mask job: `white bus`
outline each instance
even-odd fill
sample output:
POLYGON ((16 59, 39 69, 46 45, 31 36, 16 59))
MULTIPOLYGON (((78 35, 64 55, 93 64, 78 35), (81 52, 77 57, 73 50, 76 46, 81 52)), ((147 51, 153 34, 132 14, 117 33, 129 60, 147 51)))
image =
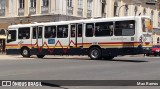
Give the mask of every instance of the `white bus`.
POLYGON ((29 57, 32 55, 37 55, 38 58, 42 58, 46 55, 87 55, 92 59, 99 59, 103 58, 109 60, 119 55, 131 55, 142 54, 144 53, 152 47, 152 27, 150 18, 145 16, 130 16, 128 17, 119 17, 109 18, 93 19, 81 20, 69 21, 53 22, 39 23, 27 24, 13 25, 9 26, 8 31, 8 35, 6 45, 6 53, 9 54, 20 54, 24 57, 29 57))

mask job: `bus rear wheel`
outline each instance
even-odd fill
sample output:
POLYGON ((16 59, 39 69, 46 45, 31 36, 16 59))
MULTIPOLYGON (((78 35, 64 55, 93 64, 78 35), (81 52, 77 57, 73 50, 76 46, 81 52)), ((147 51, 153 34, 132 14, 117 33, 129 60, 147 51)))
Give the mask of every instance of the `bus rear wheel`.
POLYGON ((25 57, 29 58, 31 55, 30 54, 30 50, 29 49, 25 47, 26 48, 22 48, 21 53, 22 56, 25 57))
POLYGON ((38 58, 42 58, 46 55, 37 55, 38 58))
POLYGON ((98 47, 94 47, 90 49, 89 52, 89 56, 92 60, 96 60, 101 59, 101 51, 98 47))

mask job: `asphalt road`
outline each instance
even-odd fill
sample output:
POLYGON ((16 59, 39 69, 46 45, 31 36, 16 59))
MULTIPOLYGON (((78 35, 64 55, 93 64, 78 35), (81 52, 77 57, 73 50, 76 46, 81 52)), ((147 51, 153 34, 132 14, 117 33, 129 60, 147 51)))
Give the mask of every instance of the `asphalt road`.
MULTIPOLYGON (((128 56, 120 57, 115 57, 113 61, 97 60, 89 60, 89 58, 84 56, 80 57, 76 57, 76 56, 72 57, 62 56, 48 56, 43 59, 39 59, 35 57, 29 58, 30 59, 24 58, 20 56, 12 56, 0 55, 0 80, 160 80, 160 57, 132 57, 128 56)), ((62 87, 54 87, 54 89, 136 89, 159 89, 159 87, 135 87, 127 86, 123 87, 109 86, 108 87, 104 86, 100 87, 96 86, 67 86, 62 87)), ((29 89, 53 89, 53 87, 49 86, 45 86, 47 87, 30 87, 29 89)), ((15 87, 3 87, 3 89, 18 89, 15 87)), ((28 89, 27 87, 22 87, 19 89, 28 89)))

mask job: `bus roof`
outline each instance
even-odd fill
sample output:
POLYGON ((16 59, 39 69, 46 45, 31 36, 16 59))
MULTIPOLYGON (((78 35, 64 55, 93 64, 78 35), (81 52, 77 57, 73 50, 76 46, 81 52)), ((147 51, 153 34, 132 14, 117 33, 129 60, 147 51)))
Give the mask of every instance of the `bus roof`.
POLYGON ((61 25, 65 24, 63 25, 67 24, 80 23, 91 23, 98 22, 109 21, 113 21, 128 20, 132 20, 142 18, 151 18, 148 16, 128 16, 126 17, 119 17, 105 18, 91 19, 83 19, 79 20, 65 21, 54 22, 50 22, 36 23, 25 24, 11 25, 8 27, 9 29, 14 28, 28 27, 39 26, 46 26, 49 25, 47 26, 52 25, 61 25))

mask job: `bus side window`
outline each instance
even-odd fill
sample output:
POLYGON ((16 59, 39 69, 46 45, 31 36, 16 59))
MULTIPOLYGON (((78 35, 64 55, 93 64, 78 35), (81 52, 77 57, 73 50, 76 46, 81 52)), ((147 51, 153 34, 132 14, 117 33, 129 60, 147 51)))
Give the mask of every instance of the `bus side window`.
POLYGON ((86 26, 86 34, 85 32, 86 37, 93 37, 94 29, 94 24, 92 23, 87 23, 86 26))
POLYGON ((18 39, 29 39, 30 37, 30 27, 26 27, 24 28, 19 28, 18 31, 18 39))
POLYGON ((45 38, 55 38, 56 36, 56 26, 46 26, 45 29, 45 38))
POLYGON ((96 37, 101 36, 112 36, 113 34, 113 22, 99 22, 101 23, 96 23, 95 26, 96 26, 95 29, 95 36, 98 36, 96 37))
POLYGON ((33 37, 32 35, 33 39, 36 39, 37 34, 36 31, 36 27, 33 27, 33 37))
POLYGON ((135 21, 134 20, 131 20, 127 21, 117 21, 115 24, 115 36, 133 36, 135 33, 135 21))
POLYGON ((78 37, 82 37, 82 32, 83 28, 82 24, 78 24, 78 37))
POLYGON ((68 25, 59 25, 57 28, 57 38, 67 38, 68 36, 68 25))
POLYGON ((42 38, 42 27, 39 27, 38 34, 38 38, 42 38))
POLYGON ((76 33, 76 30, 75 25, 71 25, 71 37, 75 37, 76 33))

